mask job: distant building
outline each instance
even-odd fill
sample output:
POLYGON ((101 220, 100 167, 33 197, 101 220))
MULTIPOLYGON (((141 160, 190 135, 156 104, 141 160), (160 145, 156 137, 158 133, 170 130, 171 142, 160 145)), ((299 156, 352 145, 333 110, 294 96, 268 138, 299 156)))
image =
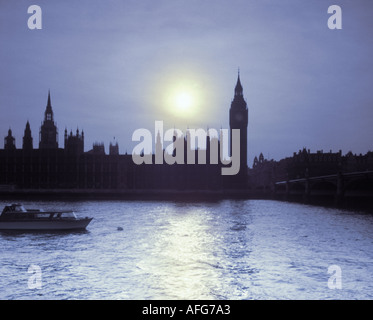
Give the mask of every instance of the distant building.
POLYGON ((373 152, 369 152, 364 155, 354 155, 350 152, 343 156, 341 149, 337 152, 319 150, 313 153, 308 149, 304 148, 296 153, 295 151, 292 157, 288 157, 277 161, 265 159, 262 153, 257 157, 255 157, 252 169, 248 172, 252 188, 264 189, 268 189, 272 188, 275 182, 333 175, 340 173, 347 173, 373 170, 373 152))

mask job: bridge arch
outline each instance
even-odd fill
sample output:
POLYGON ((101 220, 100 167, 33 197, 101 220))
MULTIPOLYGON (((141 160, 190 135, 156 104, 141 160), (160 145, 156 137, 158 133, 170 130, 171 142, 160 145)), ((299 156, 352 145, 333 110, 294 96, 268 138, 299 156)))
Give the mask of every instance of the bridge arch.
POLYGON ((322 179, 324 180, 320 180, 310 181, 310 190, 325 190, 336 191, 337 187, 337 183, 336 179, 332 180, 328 180, 322 179))
POLYGON ((344 186, 343 188, 344 192, 353 191, 369 191, 369 190, 373 192, 373 179, 368 177, 362 176, 358 176, 360 177, 355 177, 350 179, 346 179, 344 182, 344 186))

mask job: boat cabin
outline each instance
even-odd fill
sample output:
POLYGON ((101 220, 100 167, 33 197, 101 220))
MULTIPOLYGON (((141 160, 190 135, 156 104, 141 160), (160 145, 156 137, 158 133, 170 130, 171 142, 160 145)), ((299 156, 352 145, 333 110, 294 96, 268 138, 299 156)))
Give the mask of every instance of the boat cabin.
POLYGON ((7 205, 3 210, 0 216, 0 219, 38 219, 77 219, 75 213, 71 211, 61 212, 46 212, 42 210, 32 209, 27 210, 20 204, 13 204, 11 205, 7 205))
POLYGON ((2 219, 6 219, 18 217, 16 218, 25 218, 29 217, 29 215, 27 211, 22 205, 18 204, 11 204, 13 205, 9 205, 5 206, 0 217, 2 219))
POLYGON ((27 212, 27 211, 24 207, 23 205, 19 204, 13 204, 11 205, 5 206, 4 210, 3 208, 3 213, 6 212, 27 212))

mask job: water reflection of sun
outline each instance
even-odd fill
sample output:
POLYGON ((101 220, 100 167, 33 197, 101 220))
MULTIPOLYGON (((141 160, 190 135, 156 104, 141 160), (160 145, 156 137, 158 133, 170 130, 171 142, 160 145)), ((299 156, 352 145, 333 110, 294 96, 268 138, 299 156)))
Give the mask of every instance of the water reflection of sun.
POLYGON ((146 271, 148 275, 147 279, 149 287, 161 286, 165 297, 172 297, 176 299, 209 299, 214 298, 213 292, 219 292, 220 287, 221 270, 210 266, 217 264, 217 258, 211 253, 216 246, 215 239, 209 232, 209 222, 212 218, 207 211, 197 209, 195 206, 178 207, 177 215, 173 212, 175 209, 167 206, 163 208, 162 213, 154 223, 159 225, 158 233, 150 236, 152 240, 147 258, 140 262, 140 269, 146 271))

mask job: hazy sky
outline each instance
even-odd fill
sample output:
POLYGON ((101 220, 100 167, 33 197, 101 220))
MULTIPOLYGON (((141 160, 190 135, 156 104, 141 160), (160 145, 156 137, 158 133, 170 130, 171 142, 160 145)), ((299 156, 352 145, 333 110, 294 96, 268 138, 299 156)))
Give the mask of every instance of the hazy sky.
POLYGON ((52 105, 59 131, 59 144, 62 148, 64 128, 75 131, 77 127, 85 131, 85 149, 89 150, 94 142, 105 142, 106 151, 114 137, 119 143, 120 153, 130 152, 137 143, 131 141, 132 133, 139 128, 146 128, 153 132, 155 120, 163 120, 165 128, 225 128, 229 127, 228 115, 239 68, 245 97, 249 108, 249 167, 255 156, 262 152, 266 158, 281 159, 304 147, 315 150, 363 153, 373 149, 373 37, 373 0, 309 0, 162 0, 10 1, 0 0, 0 135, 5 137, 10 126, 16 139, 17 148, 21 148, 25 123, 30 121, 35 147, 39 144, 39 131, 50 88, 52 105), (181 89, 192 98, 193 112, 175 112, 171 96, 181 89), (35 4, 42 8, 42 30, 28 30, 28 7, 35 4), (329 6, 335 4, 342 8, 342 30, 330 30, 327 25, 329 6))

